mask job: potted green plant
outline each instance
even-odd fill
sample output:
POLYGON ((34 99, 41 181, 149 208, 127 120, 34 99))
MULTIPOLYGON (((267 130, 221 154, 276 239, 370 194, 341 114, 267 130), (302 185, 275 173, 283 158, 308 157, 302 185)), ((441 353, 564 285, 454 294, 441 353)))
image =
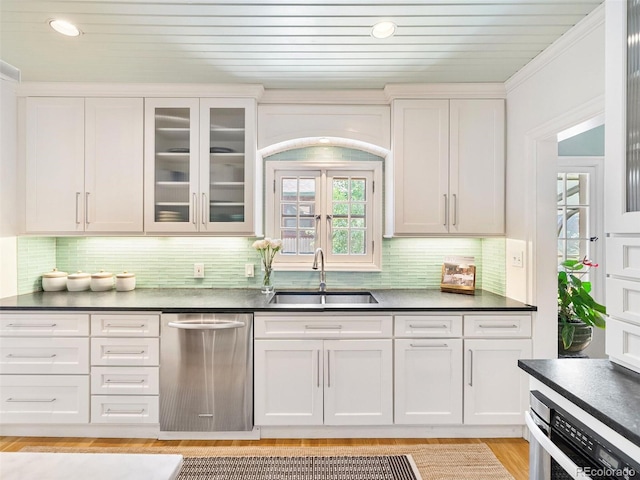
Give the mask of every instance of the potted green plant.
POLYGON ((580 260, 566 260, 561 265, 562 269, 558 273, 558 312, 559 354, 580 352, 590 343, 594 327, 605 328, 606 307, 595 301, 591 295, 591 282, 580 280, 591 268, 599 266, 586 259, 580 260))

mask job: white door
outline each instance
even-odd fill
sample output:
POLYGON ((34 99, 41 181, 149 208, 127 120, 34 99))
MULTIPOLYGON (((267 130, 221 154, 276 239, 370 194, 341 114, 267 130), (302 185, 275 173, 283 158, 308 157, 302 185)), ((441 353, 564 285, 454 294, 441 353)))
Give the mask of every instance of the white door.
POLYGON ((144 213, 145 231, 162 232, 197 232, 199 228, 199 214, 201 202, 199 188, 199 99, 179 98, 175 99, 145 99, 145 190, 144 213))
POLYGON ((450 100, 450 146, 449 229, 449 233, 468 234, 504 234, 505 186, 505 112, 504 101, 499 99, 450 100))
POLYGON ((531 357, 531 339, 472 339, 464 341, 465 363, 464 396, 464 424, 508 424, 519 425, 524 423, 523 413, 528 405, 528 377, 517 365, 518 359, 531 357))
POLYGON ((254 397, 255 425, 323 425, 323 383, 322 340, 254 340, 254 397))
POLYGON ((143 232, 143 98, 86 98, 85 103, 86 136, 85 141, 85 214, 84 219, 86 231, 97 232, 143 232))
POLYGON ((324 415, 326 425, 390 425, 393 421, 392 403, 393 389, 392 362, 392 340, 324 340, 325 381, 324 398, 325 402, 324 415))
POLYGON ((449 228, 447 216, 449 185, 449 100, 395 100, 393 104, 394 162, 395 234, 401 234, 447 233, 449 228))
POLYGON ((253 233, 255 229, 253 220, 254 186, 254 170, 256 146, 256 108, 254 99, 234 99, 213 98, 200 100, 200 230, 211 233, 253 233))
POLYGON ((395 408, 394 423, 399 424, 462 424, 462 339, 395 339, 395 408))
POLYGON ((50 232, 71 233, 84 231, 84 98, 64 98, 28 97, 26 101, 26 232, 31 233, 50 232))

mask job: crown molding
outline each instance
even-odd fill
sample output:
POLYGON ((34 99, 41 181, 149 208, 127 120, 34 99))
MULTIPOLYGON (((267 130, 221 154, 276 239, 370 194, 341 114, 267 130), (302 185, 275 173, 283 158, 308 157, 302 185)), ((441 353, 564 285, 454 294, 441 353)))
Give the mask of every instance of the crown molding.
POLYGON ((513 91, 573 46, 598 27, 604 25, 605 19, 605 6, 604 1, 588 15, 543 51, 507 80, 504 84, 507 92, 513 91))
POLYGON ((390 101, 397 99, 410 98, 414 99, 418 98, 423 99, 451 99, 478 98, 489 99, 493 98, 502 99, 506 98, 506 91, 503 83, 435 83, 431 84, 387 84, 384 89, 385 96, 390 101))
POLYGON ((259 100, 264 92, 264 86, 256 84, 147 84, 143 83, 137 84, 102 83, 44 82, 22 82, 17 90, 17 94, 22 97, 33 96, 61 96, 114 97, 176 97, 180 98, 193 97, 210 97, 243 98, 250 97, 259 100))
POLYGON ((20 82, 21 78, 21 71, 17 68, 10 64, 0 60, 0 79, 18 82, 20 82))
POLYGON ((342 90, 307 90, 285 89, 267 89, 260 100, 260 104, 320 104, 331 105, 335 104, 344 105, 385 105, 389 103, 382 89, 364 89, 342 90))

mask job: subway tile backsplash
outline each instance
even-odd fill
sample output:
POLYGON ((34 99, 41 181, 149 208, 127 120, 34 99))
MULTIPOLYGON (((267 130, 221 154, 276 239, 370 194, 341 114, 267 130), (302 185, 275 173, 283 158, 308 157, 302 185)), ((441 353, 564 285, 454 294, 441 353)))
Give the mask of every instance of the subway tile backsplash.
MULTIPOLYGON (((243 237, 19 237, 18 242, 18 287, 21 294, 41 290, 40 275, 54 267, 70 273, 79 270, 92 273, 101 270, 117 273, 127 271, 136 273, 138 288, 259 288, 261 283, 260 261, 257 252, 250 246, 255 239, 243 237), (205 263, 205 279, 193 279, 193 263, 205 263), (244 277, 244 267, 248 262, 255 265, 255 278, 244 277)), ((503 295, 505 291, 505 240, 501 238, 395 238, 383 240, 383 267, 381 272, 327 272, 327 284, 329 288, 439 288, 442 262, 445 256, 458 255, 475 256, 477 269, 476 287, 503 295)), ((276 288, 315 288, 318 284, 318 273, 311 270, 311 258, 307 270, 299 272, 274 271, 273 277, 276 288)))

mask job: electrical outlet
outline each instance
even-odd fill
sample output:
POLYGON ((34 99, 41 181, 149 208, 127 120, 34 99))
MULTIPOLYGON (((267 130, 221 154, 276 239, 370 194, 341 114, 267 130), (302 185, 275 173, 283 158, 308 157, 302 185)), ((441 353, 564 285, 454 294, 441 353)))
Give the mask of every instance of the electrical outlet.
POLYGON ((193 277, 196 278, 204 278, 205 276, 204 268, 204 264, 202 263, 195 263, 194 266, 193 277))
POLYGON ((524 264, 524 255, 523 251, 513 251, 511 254, 511 263, 513 267, 523 268, 524 264))
POLYGON ((254 264, 245 264, 245 277, 254 277, 254 264))

